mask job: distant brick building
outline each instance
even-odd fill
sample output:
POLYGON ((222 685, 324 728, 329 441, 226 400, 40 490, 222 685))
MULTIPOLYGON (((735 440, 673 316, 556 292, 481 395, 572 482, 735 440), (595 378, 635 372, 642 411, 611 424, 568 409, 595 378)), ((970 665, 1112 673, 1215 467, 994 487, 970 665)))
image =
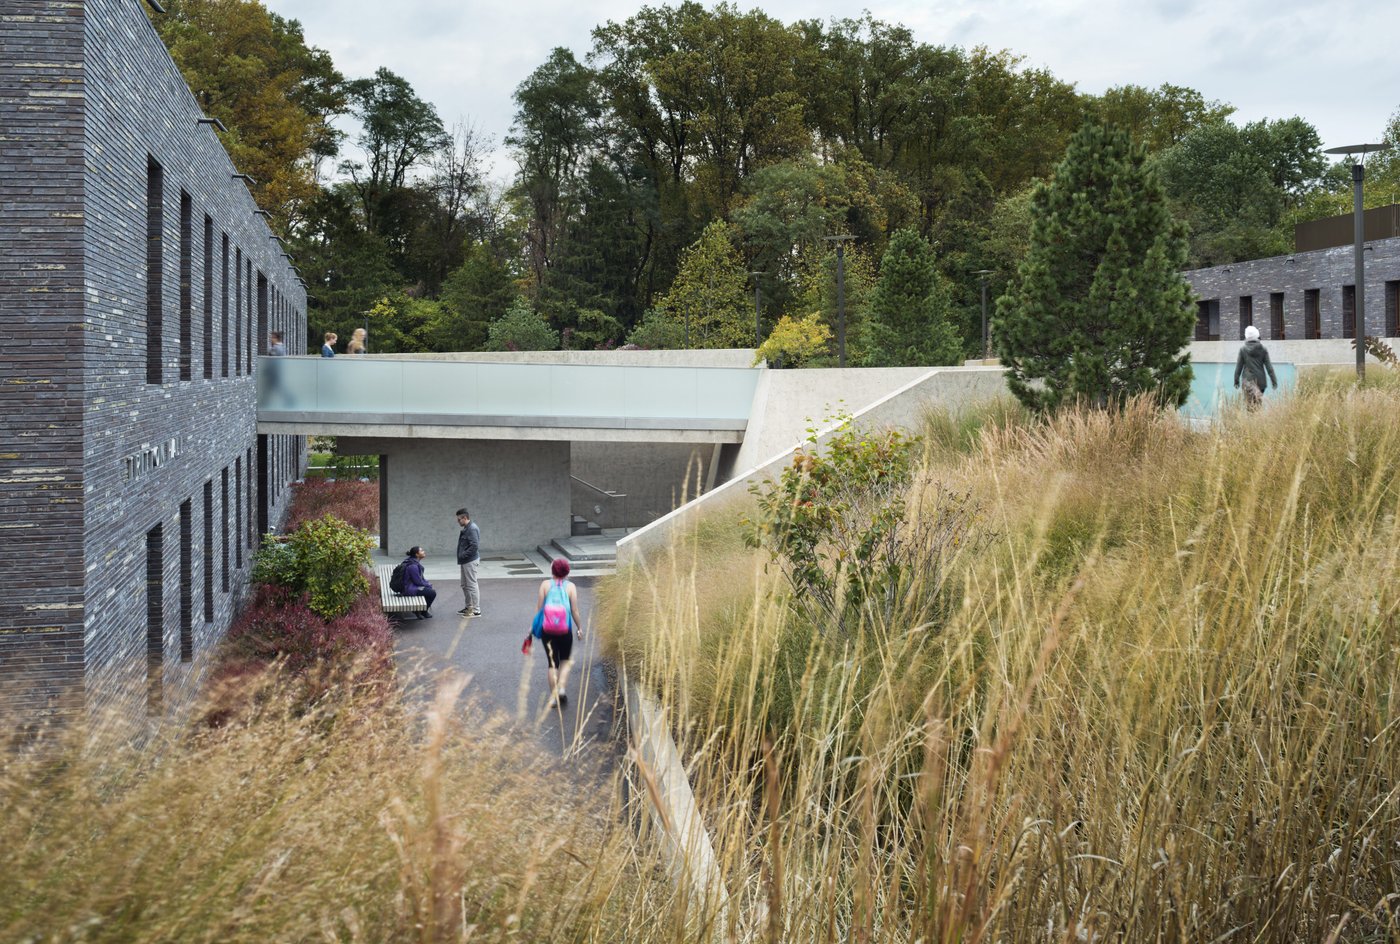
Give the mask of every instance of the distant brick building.
POLYGON ((193 693, 210 649, 230 623, 261 530, 280 521, 305 452, 300 439, 257 435, 253 366, 270 330, 284 330, 290 350, 305 350, 305 290, 260 216, 245 185, 136 0, 0 0, 0 467, 0 710, 29 718, 111 709, 133 720, 178 709, 193 693))
MULTIPOLYGON (((1300 225, 1297 232, 1297 253, 1184 272, 1199 302, 1195 341, 1242 339, 1244 328, 1253 323, 1265 340, 1354 338, 1355 285, 1352 217, 1348 215, 1300 225)), ((1367 211, 1364 296, 1366 333, 1373 336, 1400 337, 1400 222, 1400 206, 1367 211)))

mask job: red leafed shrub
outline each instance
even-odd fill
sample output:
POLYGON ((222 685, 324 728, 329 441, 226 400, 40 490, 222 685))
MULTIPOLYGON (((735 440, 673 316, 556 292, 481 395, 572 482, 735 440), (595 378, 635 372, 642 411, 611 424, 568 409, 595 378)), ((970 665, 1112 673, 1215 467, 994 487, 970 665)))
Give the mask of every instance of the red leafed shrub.
POLYGON ((378 592, 359 597, 345 614, 328 622, 309 608, 305 594, 298 595, 276 585, 259 585, 228 632, 209 685, 210 702, 203 720, 213 726, 222 726, 247 712, 269 667, 274 667, 295 683, 293 700, 304 707, 315 703, 333 689, 349 685, 361 689, 371 689, 380 697, 389 696, 393 679, 393 637, 388 621, 378 606, 378 592))
POLYGON ((289 534, 306 522, 317 520, 329 512, 354 527, 377 532, 379 527, 379 482, 331 481, 310 478, 293 486, 294 495, 283 531, 289 534))
POLYGON ((377 596, 361 595, 343 616, 327 621, 309 609, 305 595, 295 596, 281 587, 260 585, 229 631, 227 641, 231 658, 236 661, 241 657, 262 661, 281 660, 285 668, 293 672, 300 672, 327 662, 342 662, 361 657, 388 663, 392 655, 393 638, 388 622, 380 610, 377 596))

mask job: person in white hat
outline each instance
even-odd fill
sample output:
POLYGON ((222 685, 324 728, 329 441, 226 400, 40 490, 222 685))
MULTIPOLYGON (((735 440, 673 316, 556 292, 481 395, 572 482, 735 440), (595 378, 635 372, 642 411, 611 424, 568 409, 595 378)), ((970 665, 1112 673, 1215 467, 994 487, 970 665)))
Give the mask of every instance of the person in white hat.
POLYGON ((1267 350, 1260 341, 1258 329, 1251 324, 1244 330, 1245 344, 1239 349, 1234 376, 1234 387, 1240 389, 1243 378, 1243 391, 1247 409, 1253 411, 1261 405, 1263 394, 1269 382, 1277 389, 1278 383, 1267 350))

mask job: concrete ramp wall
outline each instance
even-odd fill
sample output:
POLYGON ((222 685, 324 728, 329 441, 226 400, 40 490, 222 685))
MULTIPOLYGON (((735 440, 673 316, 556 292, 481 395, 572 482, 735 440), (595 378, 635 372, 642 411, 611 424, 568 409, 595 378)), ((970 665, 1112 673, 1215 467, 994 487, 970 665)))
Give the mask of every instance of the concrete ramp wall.
POLYGON ((914 376, 862 409, 850 409, 856 428, 871 431, 894 427, 917 433, 929 408, 944 407, 954 411, 1007 394, 1002 368, 993 367, 871 369, 768 371, 760 382, 749 433, 779 447, 749 466, 743 466, 748 437, 735 464, 743 469, 710 492, 625 537, 617 544, 618 564, 639 562, 649 553, 667 547, 676 529, 684 527, 699 516, 727 506, 737 507, 748 495, 749 484, 773 476, 808 437, 807 427, 818 426, 817 444, 830 440, 840 423, 808 423, 807 417, 822 418, 831 403, 849 402, 879 378, 844 377, 840 374, 884 374, 887 384, 899 379, 902 372, 912 372, 914 376))

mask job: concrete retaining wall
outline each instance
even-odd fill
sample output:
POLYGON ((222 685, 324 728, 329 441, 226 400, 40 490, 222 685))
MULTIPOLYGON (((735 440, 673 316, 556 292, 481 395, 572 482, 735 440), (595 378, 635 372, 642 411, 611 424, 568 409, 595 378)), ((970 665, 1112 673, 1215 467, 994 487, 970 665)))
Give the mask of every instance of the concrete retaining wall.
POLYGON ((381 470, 381 487, 387 490, 389 515, 383 534, 389 553, 398 553, 414 545, 423 545, 434 558, 454 555, 460 529, 455 520, 455 509, 466 506, 480 529, 482 555, 527 549, 569 533, 570 516, 569 443, 406 439, 344 439, 339 442, 344 454, 388 456, 381 470))
MULTIPOLYGON (((768 392, 770 402, 796 401, 796 390, 807 389, 813 396, 806 406, 796 402, 773 407, 774 420, 763 435, 784 444, 777 451, 732 477, 711 492, 622 539, 617 546, 619 564, 640 562, 649 553, 667 547, 676 528, 683 527, 700 515, 746 500, 749 484, 772 475, 807 437, 805 417, 817 413, 825 399, 820 384, 810 384, 804 377, 780 382, 768 392)), ((981 402, 988 402, 1007 393, 1002 370, 997 367, 922 369, 921 375, 853 414, 853 421, 859 429, 875 430, 894 427, 917 432, 928 409, 942 406, 955 410, 981 402)), ((818 445, 828 440, 840 424, 825 424, 817 434, 818 445)), ((774 371, 770 374, 801 374, 807 371, 774 371)))
POLYGON ((607 443, 574 441, 571 451, 572 474, 576 478, 597 487, 625 494, 626 498, 610 499, 575 481, 573 485, 573 511, 606 528, 642 526, 670 512, 703 491, 717 453, 715 446, 665 443, 607 443))

